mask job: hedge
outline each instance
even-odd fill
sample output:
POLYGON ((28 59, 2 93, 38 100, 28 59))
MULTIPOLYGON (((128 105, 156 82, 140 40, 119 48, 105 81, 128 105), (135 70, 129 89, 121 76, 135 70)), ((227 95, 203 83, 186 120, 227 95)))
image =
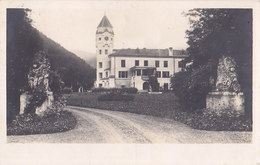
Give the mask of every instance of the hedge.
POLYGON ((138 89, 137 91, 137 88, 136 88, 130 87, 132 88, 96 88, 92 90, 92 92, 97 93, 126 93, 133 94, 137 93, 138 89))
POLYGON ((134 100, 134 96, 132 95, 125 95, 117 93, 107 93, 109 94, 105 94, 98 97, 98 101, 132 101, 134 100))

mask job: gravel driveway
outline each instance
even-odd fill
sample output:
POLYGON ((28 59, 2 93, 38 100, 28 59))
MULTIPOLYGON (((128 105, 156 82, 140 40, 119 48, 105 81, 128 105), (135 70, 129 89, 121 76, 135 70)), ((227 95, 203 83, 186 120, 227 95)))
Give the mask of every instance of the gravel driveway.
POLYGON ((247 143, 251 142, 252 136, 252 132, 241 132, 219 131, 213 131, 195 130, 184 124, 174 121, 175 120, 129 113, 113 111, 101 110, 89 108, 84 108, 68 106, 65 110, 71 111, 78 118, 78 124, 75 129, 63 133, 59 133, 39 135, 13 136, 8 136, 7 139, 9 143, 78 143, 247 143))

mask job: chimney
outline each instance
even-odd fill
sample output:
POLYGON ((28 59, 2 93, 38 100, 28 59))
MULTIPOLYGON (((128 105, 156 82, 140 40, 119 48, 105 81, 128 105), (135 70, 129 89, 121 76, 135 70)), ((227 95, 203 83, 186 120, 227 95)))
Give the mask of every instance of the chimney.
POLYGON ((169 56, 173 56, 173 48, 171 47, 169 47, 169 56))

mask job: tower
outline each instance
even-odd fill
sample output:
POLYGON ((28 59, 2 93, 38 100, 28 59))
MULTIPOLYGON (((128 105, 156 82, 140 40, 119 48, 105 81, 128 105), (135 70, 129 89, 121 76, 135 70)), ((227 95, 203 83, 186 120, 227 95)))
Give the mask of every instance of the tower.
POLYGON ((110 73, 109 74, 110 68, 110 61, 108 55, 112 53, 113 49, 114 35, 113 28, 105 14, 97 28, 96 35, 96 53, 97 59, 96 83, 96 87, 109 87, 109 82, 108 80, 110 73))

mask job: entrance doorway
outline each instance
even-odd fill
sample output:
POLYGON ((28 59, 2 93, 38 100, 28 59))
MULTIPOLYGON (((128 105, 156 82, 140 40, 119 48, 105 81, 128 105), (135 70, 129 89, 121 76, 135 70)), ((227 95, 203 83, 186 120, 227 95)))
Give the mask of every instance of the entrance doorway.
POLYGON ((164 83, 164 90, 168 90, 168 83, 164 83))
POLYGON ((148 82, 144 82, 143 85, 143 90, 149 90, 149 83, 148 82))

